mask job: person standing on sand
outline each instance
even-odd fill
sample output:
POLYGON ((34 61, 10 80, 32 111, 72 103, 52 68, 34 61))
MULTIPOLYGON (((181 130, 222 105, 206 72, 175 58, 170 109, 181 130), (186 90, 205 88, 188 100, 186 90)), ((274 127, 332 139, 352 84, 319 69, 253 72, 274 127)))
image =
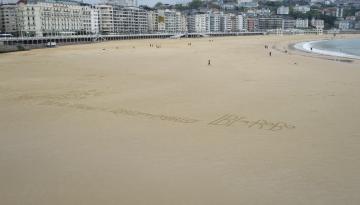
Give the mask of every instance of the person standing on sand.
POLYGON ((271 50, 269 53, 270 58, 272 55, 271 50))
POLYGON ((208 61, 208 66, 212 65, 211 64, 210 58, 208 61))

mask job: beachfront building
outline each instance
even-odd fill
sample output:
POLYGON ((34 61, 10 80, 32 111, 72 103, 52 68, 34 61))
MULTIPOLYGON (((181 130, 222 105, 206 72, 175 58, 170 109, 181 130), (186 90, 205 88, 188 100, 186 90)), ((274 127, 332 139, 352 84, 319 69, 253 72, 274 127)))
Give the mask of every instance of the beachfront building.
POLYGON ((233 25, 233 20, 234 14, 230 13, 226 13, 228 14, 223 14, 221 18, 221 31, 224 32, 231 32, 233 31, 234 23, 233 25))
POLYGON ((241 32, 246 31, 245 27, 244 22, 245 19, 243 15, 236 15, 235 18, 234 26, 234 30, 237 32, 241 32))
POLYGON ((97 9, 93 6, 83 6, 82 9, 82 15, 83 15, 82 19, 84 28, 83 29, 85 32, 85 34, 98 34, 99 32, 99 10, 97 9))
POLYGON ((221 30, 221 18, 222 14, 218 12, 210 12, 209 15, 209 31, 212 32, 220 32, 221 30))
POLYGON ((296 19, 295 23, 295 27, 298 28, 303 28, 301 29, 308 28, 308 21, 309 23, 308 19, 303 19, 299 18, 297 19, 296 19))
POLYGON ((105 34, 133 34, 148 33, 148 14, 144 9, 136 7, 128 7, 113 5, 97 5, 96 7, 99 11, 99 15, 100 33, 105 34))
POLYGON ((188 32, 193 33, 207 33, 209 30, 209 21, 208 14, 200 13, 196 13, 198 14, 192 14, 188 16, 187 20, 188 28, 188 32))
POLYGON ((252 17, 247 17, 246 20, 246 25, 247 31, 252 32, 257 31, 258 29, 259 23, 258 18, 252 17))
POLYGON ((91 27, 91 33, 94 34, 99 34, 100 30, 99 15, 99 10, 94 6, 92 6, 91 9, 90 19, 91 27))
POLYGON ((168 9, 161 11, 161 12, 165 19, 164 24, 165 22, 165 32, 168 33, 182 33, 187 31, 186 18, 181 12, 174 10, 169 10, 168 9))
POLYGON ((294 19, 283 19, 283 22, 282 29, 287 30, 295 28, 296 24, 296 20, 294 19))
POLYGON ((77 2, 68 1, 64 2, 60 1, 53 2, 49 1, 44 1, 40 2, 34 1, 27 3, 19 3, 17 6, 17 29, 20 36, 42 36, 65 35, 88 34, 94 33, 98 31, 99 23, 97 19, 98 17, 98 10, 90 5, 83 5, 77 2))
POLYGON ((354 29, 360 30, 360 21, 356 21, 358 22, 355 22, 354 27, 354 29))
POLYGON ((0 7, 0 33, 7 34, 17 35, 18 30, 17 27, 17 18, 16 14, 17 12, 17 5, 15 4, 1 4, 0 7))
POLYGON ((148 32, 151 33, 155 33, 159 32, 158 26, 159 22, 159 16, 157 10, 151 10, 147 12, 148 29, 148 32))
POLYGON ((355 23, 354 21, 350 20, 343 20, 339 22, 338 28, 341 30, 349 30, 354 29, 355 23))
POLYGON ((135 34, 148 33, 148 22, 147 13, 144 9, 137 7, 131 7, 113 6, 113 32, 117 34, 135 34))
POLYGON ((148 25, 149 32, 154 33, 183 33, 187 32, 187 23, 185 15, 184 15, 180 12, 179 11, 166 9, 167 10, 160 10, 148 11, 147 15, 148 25))
POLYGON ((316 28, 319 29, 323 29, 324 27, 324 20, 320 19, 315 19, 314 17, 311 21, 311 25, 316 28))
POLYGON ((281 6, 277 8, 277 14, 280 15, 288 15, 289 13, 289 7, 281 6))
POLYGON ((260 31, 264 31, 278 29, 282 29, 283 27, 283 19, 278 17, 262 17, 258 18, 258 30, 260 31))
POLYGON ((113 6, 109 5, 97 5, 95 6, 98 10, 99 18, 99 32, 102 34, 109 34, 114 33, 114 29, 113 14, 113 6))

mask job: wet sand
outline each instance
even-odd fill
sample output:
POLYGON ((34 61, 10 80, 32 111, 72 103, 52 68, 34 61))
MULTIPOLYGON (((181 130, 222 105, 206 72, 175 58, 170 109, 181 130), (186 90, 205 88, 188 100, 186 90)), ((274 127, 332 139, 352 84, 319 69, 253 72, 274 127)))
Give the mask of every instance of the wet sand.
POLYGON ((27 204, 42 205, 155 204, 217 205, 222 204, 360 204, 360 179, 360 61, 355 60, 351 63, 330 60, 326 57, 317 58, 291 49, 286 55, 283 51, 289 44, 301 41, 326 38, 331 36, 249 36, 208 39, 196 39, 115 41, 88 45, 79 45, 4 54, 0 54, 0 205, 20 205, 27 204), (150 43, 162 48, 149 47, 150 43), (270 49, 263 49, 266 43, 270 49))

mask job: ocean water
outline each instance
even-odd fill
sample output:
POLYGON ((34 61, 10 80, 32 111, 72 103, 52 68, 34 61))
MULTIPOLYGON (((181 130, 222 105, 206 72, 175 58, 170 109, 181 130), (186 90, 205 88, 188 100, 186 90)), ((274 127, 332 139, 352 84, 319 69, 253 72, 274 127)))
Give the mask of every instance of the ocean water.
POLYGON ((360 57, 360 39, 344 39, 340 40, 332 40, 313 42, 311 45, 312 47, 320 50, 324 50, 329 51, 342 53, 356 56, 360 57))
POLYGON ((296 48, 307 52, 320 54, 325 55, 335 56, 349 58, 360 59, 360 39, 337 39, 333 40, 324 40, 318 41, 304 42, 296 44, 295 47, 296 48))

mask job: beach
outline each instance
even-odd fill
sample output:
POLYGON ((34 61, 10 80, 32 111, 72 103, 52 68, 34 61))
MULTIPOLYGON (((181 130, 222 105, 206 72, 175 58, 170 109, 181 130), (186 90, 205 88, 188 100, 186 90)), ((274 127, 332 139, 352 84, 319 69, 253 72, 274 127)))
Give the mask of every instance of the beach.
MULTIPOLYGON (((296 36, 250 36, 215 38, 181 39, 152 39, 105 42, 0 54, 0 205, 32 204, 37 205, 148 204, 184 204, 189 205, 214 204, 355 204, 360 204, 360 184, 358 171, 360 166, 360 60, 342 62, 336 57, 313 55, 287 47, 298 42, 320 40, 333 36, 300 35, 296 36)), ((359 38, 360 35, 338 35, 337 38, 359 38)))

